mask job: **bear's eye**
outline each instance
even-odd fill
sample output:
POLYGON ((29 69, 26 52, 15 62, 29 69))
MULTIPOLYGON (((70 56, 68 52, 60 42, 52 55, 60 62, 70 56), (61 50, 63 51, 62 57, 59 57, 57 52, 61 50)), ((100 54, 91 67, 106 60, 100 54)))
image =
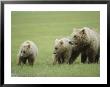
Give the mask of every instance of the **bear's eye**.
POLYGON ((74 38, 77 38, 76 34, 75 36, 74 34, 74 38))
POLYGON ((55 47, 55 51, 56 50, 59 48, 55 47))
POLYGON ((22 52, 25 54, 25 51, 22 52))
POLYGON ((69 44, 73 45, 73 42, 71 41, 69 41, 69 44))

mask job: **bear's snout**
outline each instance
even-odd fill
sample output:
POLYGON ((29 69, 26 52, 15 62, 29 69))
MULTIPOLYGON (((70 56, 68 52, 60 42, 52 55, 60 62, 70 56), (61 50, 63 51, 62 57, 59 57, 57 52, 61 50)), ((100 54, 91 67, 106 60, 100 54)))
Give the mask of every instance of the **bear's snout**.
POLYGON ((54 51, 53 54, 56 54, 54 51))

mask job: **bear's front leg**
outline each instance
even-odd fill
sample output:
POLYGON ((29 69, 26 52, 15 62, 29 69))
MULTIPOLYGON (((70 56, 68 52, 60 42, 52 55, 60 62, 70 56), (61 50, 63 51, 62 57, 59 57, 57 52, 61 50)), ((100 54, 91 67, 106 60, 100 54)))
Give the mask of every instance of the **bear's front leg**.
POLYGON ((17 65, 21 65, 21 60, 19 60, 17 64, 17 65))
POLYGON ((53 65, 55 65, 58 61, 58 57, 55 53, 53 59, 53 65))
POLYGON ((64 57, 66 64, 69 64, 69 61, 71 57, 71 53, 73 52, 70 51, 66 53, 65 54, 65 59, 64 57))
POLYGON ((69 60, 69 64, 71 64, 76 60, 80 53, 80 51, 78 50, 74 50, 74 48, 73 48, 70 59, 69 60))
POLYGON ((32 65, 33 66, 35 58, 34 60, 34 57, 29 57, 28 60, 29 65, 32 65))
POLYGON ((17 58, 17 65, 21 65, 21 58, 19 58, 21 57, 17 58))
POLYGON ((97 54, 95 58, 95 63, 99 64, 98 63, 100 57, 100 54, 97 54))
POLYGON ((87 57, 86 52, 82 52, 81 55, 81 63, 86 63, 87 57))

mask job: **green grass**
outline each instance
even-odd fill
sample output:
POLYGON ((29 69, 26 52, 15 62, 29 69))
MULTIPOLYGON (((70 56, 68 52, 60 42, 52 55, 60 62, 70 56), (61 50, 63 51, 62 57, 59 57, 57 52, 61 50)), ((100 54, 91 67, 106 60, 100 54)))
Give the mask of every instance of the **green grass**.
POLYGON ((53 76, 51 77, 62 76, 69 76, 73 77, 80 76, 81 77, 85 76, 87 77, 100 76, 100 64, 81 64, 80 61, 80 57, 78 58, 77 59, 74 64, 70 65, 66 64, 58 65, 52 65, 52 53, 55 39, 58 38, 69 36, 72 32, 74 27, 82 27, 86 26, 95 28, 98 33, 101 30, 99 29, 100 23, 100 16, 99 12, 17 12, 15 11, 11 13, 11 36, 12 40, 11 45, 11 51, 12 55, 11 60, 11 70, 12 76, 36 76, 41 77, 43 76, 48 77, 53 76), (32 67, 28 65, 20 66, 17 65, 16 62, 18 50, 21 43, 25 41, 26 40, 31 40, 37 44, 39 50, 37 59, 34 66, 32 67))

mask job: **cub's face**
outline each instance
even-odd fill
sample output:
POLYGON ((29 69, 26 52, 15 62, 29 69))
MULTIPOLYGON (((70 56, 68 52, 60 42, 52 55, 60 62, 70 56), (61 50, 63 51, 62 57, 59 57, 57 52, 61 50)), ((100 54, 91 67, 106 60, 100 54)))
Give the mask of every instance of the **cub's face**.
POLYGON ((54 50, 53 54, 57 54, 62 52, 64 50, 62 49, 63 47, 64 42, 57 39, 55 41, 54 50))
POLYGON ((30 55, 29 51, 30 47, 30 46, 31 45, 28 44, 24 45, 21 49, 20 56, 22 57, 26 57, 30 55))
POLYGON ((71 45, 71 47, 73 43, 71 43, 73 42, 67 39, 59 39, 61 40, 56 39, 55 41, 54 50, 53 54, 57 54, 62 53, 66 51, 67 46, 71 45))

